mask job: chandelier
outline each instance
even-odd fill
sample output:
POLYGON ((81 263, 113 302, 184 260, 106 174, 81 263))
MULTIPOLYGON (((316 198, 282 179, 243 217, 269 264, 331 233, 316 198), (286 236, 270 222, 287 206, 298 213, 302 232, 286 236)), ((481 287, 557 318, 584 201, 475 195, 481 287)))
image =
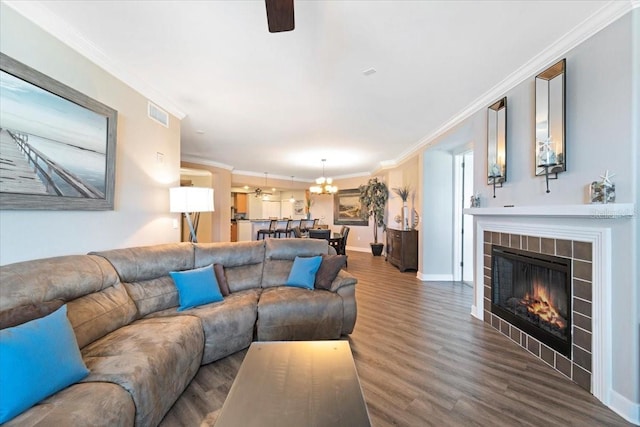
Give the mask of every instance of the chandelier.
POLYGON ((322 177, 316 179, 316 185, 310 187, 309 191, 313 194, 333 194, 337 192, 338 188, 332 185, 333 179, 325 177, 325 165, 326 159, 322 159, 322 177))

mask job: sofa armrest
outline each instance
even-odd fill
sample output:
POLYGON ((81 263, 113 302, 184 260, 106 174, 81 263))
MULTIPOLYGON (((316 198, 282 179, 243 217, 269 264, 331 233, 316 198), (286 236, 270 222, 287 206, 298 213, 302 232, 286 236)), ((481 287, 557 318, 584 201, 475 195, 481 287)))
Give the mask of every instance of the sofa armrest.
POLYGON ((335 292, 340 288, 346 286, 351 285, 355 285, 357 282, 357 278, 344 270, 340 270, 336 277, 333 281, 331 285, 330 291, 335 292))

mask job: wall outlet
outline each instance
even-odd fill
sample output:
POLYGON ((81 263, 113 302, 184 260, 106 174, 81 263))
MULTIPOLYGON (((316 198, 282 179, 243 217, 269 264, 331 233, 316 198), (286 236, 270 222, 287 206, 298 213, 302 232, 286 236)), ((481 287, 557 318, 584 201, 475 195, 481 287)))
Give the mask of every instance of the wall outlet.
POLYGON ((172 222, 172 228, 174 229, 178 229, 179 224, 177 219, 173 219, 172 222))

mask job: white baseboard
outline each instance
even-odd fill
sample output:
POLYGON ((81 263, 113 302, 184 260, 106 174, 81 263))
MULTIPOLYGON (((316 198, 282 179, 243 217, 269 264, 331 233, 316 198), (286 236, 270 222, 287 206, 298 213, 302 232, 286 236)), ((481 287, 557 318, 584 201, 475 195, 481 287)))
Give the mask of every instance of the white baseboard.
POLYGON ((472 305, 471 311, 471 315, 479 320, 483 321, 484 319, 484 313, 482 309, 478 310, 478 308, 476 305, 472 305))
POLYGON ((607 406, 626 420, 636 425, 640 425, 640 404, 632 402, 629 399, 613 390, 610 390, 609 397, 610 395, 610 401, 607 406))
POLYGON ((453 281, 453 274, 424 274, 419 272, 417 275, 417 278, 422 281, 453 281))

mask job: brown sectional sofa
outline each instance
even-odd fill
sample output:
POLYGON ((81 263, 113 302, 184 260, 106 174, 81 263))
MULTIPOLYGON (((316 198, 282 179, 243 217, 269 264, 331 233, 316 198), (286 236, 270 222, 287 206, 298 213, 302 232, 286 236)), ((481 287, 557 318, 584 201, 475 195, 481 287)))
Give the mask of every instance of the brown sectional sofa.
POLYGON ((85 379, 51 396, 7 423, 6 426, 63 425, 123 426, 154 426, 158 424, 195 375, 200 365, 207 364, 248 347, 253 340, 296 340, 335 339, 352 332, 356 320, 355 278, 342 269, 328 290, 309 290, 284 286, 295 257, 328 254, 331 250, 326 241, 313 239, 268 239, 256 242, 201 244, 179 243, 96 252, 82 256, 67 256, 23 262, 0 267, 0 328, 16 325, 49 313, 64 304, 84 361, 91 373, 85 379), (196 268, 222 263, 231 293, 224 301, 177 312, 178 294, 169 272, 196 268))

